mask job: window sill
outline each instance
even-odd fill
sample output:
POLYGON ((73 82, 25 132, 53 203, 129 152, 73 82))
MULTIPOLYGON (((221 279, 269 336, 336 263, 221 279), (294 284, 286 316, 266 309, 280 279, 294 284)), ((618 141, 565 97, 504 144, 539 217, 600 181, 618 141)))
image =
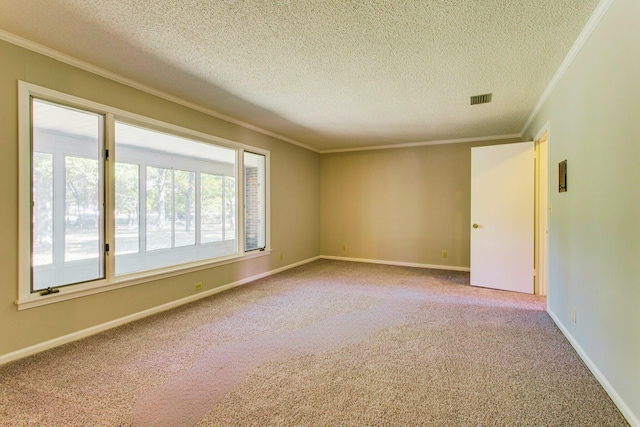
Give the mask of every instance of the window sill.
POLYGON ((159 269, 117 277, 109 282, 102 281, 98 283, 90 283, 75 285, 67 287, 58 288, 60 292, 42 296, 38 293, 34 293, 25 298, 19 300, 15 302, 19 310, 23 310, 42 306, 72 299, 78 298, 144 283, 215 267, 261 257, 269 255, 272 251, 271 249, 267 249, 260 251, 254 251, 247 253, 217 259, 214 261, 201 261, 160 269, 159 269))

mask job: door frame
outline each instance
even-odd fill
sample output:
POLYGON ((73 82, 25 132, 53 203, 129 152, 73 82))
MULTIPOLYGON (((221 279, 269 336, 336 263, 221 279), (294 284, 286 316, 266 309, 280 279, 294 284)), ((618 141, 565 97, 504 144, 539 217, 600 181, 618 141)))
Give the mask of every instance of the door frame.
POLYGON ((549 237, 549 215, 551 211, 551 206, 549 203, 549 156, 550 124, 548 121, 537 134, 534 139, 534 146, 536 158, 535 165, 535 190, 534 243, 534 293, 537 295, 546 296, 548 291, 549 237))

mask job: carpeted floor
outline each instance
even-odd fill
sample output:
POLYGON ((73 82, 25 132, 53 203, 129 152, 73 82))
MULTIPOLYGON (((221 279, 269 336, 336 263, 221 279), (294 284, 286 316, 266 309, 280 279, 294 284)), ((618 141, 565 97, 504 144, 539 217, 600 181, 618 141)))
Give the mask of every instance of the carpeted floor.
POLYGON ((624 426, 628 424, 545 312, 544 298, 470 287, 465 273, 321 260, 248 284, 221 294, 0 367, 0 425, 18 426, 419 426, 624 426))

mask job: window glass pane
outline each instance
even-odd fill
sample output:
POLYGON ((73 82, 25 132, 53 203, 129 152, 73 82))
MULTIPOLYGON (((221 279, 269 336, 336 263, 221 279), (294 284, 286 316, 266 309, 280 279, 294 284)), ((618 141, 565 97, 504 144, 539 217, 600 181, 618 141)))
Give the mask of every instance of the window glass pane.
POLYGON ((175 221, 174 225, 175 243, 175 247, 183 246, 194 245, 196 236, 195 215, 195 172, 179 170, 174 170, 174 177, 175 199, 175 221))
POLYGON ((223 219, 223 213, 222 209, 223 205, 222 188, 222 176, 203 173, 201 175, 201 187, 200 191, 201 197, 201 242, 205 243, 222 241, 223 219))
POLYGON ((152 167, 148 166, 146 176, 147 189, 146 194, 146 206, 147 210, 146 219, 147 228, 146 241, 147 250, 165 249, 172 247, 172 221, 173 205, 172 201, 173 181, 172 169, 152 167))
MULTIPOLYGON (((139 232, 142 237, 136 251, 121 253, 116 243, 116 275, 120 275, 218 257, 237 253, 235 183, 238 151, 116 121, 115 126, 115 156, 117 163, 137 166, 140 172, 137 177, 139 192, 139 212, 131 211, 139 218, 131 237, 135 241, 135 233, 139 232), (233 183, 225 186, 225 179, 233 183), (223 227, 226 218, 228 228, 223 227)), ((119 199, 119 193, 124 193, 122 199, 134 198, 135 187, 116 186, 116 205, 119 199)), ((116 217, 118 225, 127 217, 125 210, 118 207, 116 217)), ((127 179, 127 183, 137 180, 132 177, 127 179)), ((116 185, 118 180, 118 170, 116 170, 116 185)))
POLYGON ((253 250, 265 247, 266 224, 265 223, 265 156, 253 153, 245 152, 244 157, 245 193, 245 251, 253 250))
POLYGON ((33 99, 32 104, 32 194, 33 204, 32 219, 32 291, 104 278, 104 242, 102 156, 103 144, 103 116, 33 99))
POLYGON ((65 156, 65 198, 66 202, 65 211, 65 262, 98 257, 100 241, 100 234, 98 230, 100 212, 98 186, 99 175, 97 159, 69 156, 65 156))
POLYGON ((33 256, 32 262, 34 266, 53 264, 53 158, 53 154, 34 152, 33 157, 33 256))
POLYGON ((236 181, 234 177, 225 176, 224 197, 224 207, 225 211, 224 220, 224 240, 236 240, 237 236, 236 223, 236 181))
POLYGON ((139 238, 140 234, 139 223, 139 166, 134 164, 120 163, 115 163, 115 246, 116 254, 126 254, 139 252, 139 238))

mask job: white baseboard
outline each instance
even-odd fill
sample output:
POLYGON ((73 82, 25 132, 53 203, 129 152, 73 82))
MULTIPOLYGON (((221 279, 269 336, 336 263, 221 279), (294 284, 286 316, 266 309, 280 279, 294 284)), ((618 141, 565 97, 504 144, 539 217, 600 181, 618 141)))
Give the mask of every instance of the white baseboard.
POLYGON ((412 267, 434 269, 457 271, 464 271, 469 272, 471 268, 467 267, 463 267, 444 265, 437 265, 414 263, 381 260, 365 259, 360 258, 340 257, 334 256, 322 255, 318 258, 333 260, 367 263, 412 267))
POLYGON ((176 307, 198 300, 259 279, 276 274, 289 269, 312 262, 321 257, 314 257, 263 273, 243 279, 180 299, 117 319, 47 341, 9 353, 0 356, 0 365, 4 364, 44 351, 111 329, 176 307))
POLYGON ((547 312, 552 319, 576 351, 582 360, 605 390, 632 427, 640 427, 640 420, 637 415, 633 413, 629 407, 602 373, 569 331, 554 313, 547 307, 547 312))

